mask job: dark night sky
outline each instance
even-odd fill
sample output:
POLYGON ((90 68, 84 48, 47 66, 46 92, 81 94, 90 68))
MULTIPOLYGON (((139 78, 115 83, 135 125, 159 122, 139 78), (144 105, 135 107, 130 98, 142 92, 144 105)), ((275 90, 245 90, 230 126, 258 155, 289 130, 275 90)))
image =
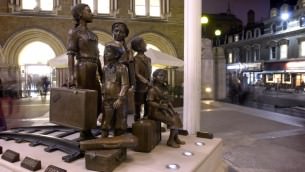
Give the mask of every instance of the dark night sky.
POLYGON ((230 7, 232 14, 233 14, 238 18, 242 20, 244 25, 247 23, 247 13, 251 8, 255 13, 255 20, 259 22, 262 18, 263 19, 269 18, 270 8, 270 7, 279 6, 279 4, 282 4, 282 1, 286 1, 289 4, 296 4, 296 0, 202 0, 202 8, 204 13, 219 13, 226 12, 228 8, 228 1, 230 1, 230 7))

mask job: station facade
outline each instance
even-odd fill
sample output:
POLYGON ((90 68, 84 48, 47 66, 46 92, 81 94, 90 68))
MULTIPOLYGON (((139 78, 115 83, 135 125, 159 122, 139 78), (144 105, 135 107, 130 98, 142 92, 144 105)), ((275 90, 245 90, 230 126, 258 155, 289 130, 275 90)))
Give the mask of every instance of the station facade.
MULTIPOLYGON (((29 76, 37 75, 41 74, 46 75, 58 86, 65 82, 65 78, 67 74, 66 69, 58 68, 44 71, 42 68, 47 65, 47 61, 53 58, 59 57, 66 53, 66 45, 68 30, 74 26, 73 20, 71 14, 71 10, 73 6, 79 3, 85 3, 89 5, 94 14, 94 22, 89 24, 89 28, 98 35, 99 42, 100 54, 103 55, 103 45, 112 40, 111 29, 112 22, 122 22, 126 23, 130 31, 127 41, 128 44, 135 36, 139 36, 143 37, 146 43, 160 51, 183 60, 183 31, 184 27, 183 22, 183 1, 161 0, 155 1, 119 0, 67 0, 63 1, 57 0, 1 0, 0 5, 0 77, 4 83, 18 91, 23 90, 29 80, 29 76), (43 46, 47 47, 44 54, 40 55, 39 51, 43 46)), ((170 81, 174 83, 182 83, 182 77, 175 77, 172 75, 183 76, 169 69, 169 71, 172 77, 170 81)))

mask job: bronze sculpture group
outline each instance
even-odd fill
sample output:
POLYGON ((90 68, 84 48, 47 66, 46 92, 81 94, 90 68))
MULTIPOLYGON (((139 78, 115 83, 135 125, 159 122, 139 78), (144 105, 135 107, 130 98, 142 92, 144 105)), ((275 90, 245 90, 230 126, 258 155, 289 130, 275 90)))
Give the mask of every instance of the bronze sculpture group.
MULTIPOLYGON (((142 37, 135 37, 131 42, 132 51, 127 45, 125 40, 129 33, 128 27, 125 23, 119 22, 113 24, 111 29, 114 40, 105 45, 104 56, 104 67, 102 68, 99 58, 98 39, 94 33, 88 29, 87 24, 92 22, 93 15, 88 5, 84 4, 78 4, 72 8, 72 14, 75 21, 75 27, 69 30, 67 48, 68 52, 69 86, 77 86, 75 88, 96 90, 98 94, 97 111, 98 114, 102 113, 101 126, 101 137, 108 137, 110 129, 114 129, 114 136, 125 134, 127 127, 126 111, 127 107, 127 93, 129 89, 135 92, 134 96, 135 104, 135 114, 134 121, 140 120, 141 106, 144 105, 144 117, 149 119, 164 122, 170 129, 170 134, 167 145, 178 149, 178 146, 185 143, 178 138, 178 129, 183 127, 178 113, 174 111, 173 107, 170 101, 166 83, 166 71, 162 69, 156 70, 153 74, 153 79, 151 82, 151 59, 145 56, 146 48, 146 44, 142 37), (138 52, 134 57, 132 50, 138 52)), ((89 130, 82 130, 81 137, 84 141, 93 138, 89 130)))

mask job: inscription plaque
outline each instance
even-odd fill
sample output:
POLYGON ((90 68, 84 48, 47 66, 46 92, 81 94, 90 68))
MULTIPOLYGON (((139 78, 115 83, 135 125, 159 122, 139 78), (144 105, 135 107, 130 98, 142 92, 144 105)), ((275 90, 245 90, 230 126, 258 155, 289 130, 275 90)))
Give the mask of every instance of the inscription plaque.
POLYGON ((60 168, 53 165, 49 165, 45 171, 46 172, 68 172, 64 169, 60 168))
POLYGON ((19 153, 16 152, 8 149, 8 150, 5 151, 1 157, 3 159, 12 163, 19 161, 20 161, 20 157, 19 153))
POLYGON ((36 171, 41 169, 41 162, 40 160, 36 160, 29 157, 24 157, 26 158, 22 161, 21 165, 22 167, 32 171, 36 171))

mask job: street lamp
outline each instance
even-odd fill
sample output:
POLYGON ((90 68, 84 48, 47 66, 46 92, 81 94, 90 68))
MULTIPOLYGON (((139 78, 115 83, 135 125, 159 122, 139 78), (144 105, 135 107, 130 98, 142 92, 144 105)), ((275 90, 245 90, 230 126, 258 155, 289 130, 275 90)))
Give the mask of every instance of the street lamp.
POLYGON ((209 21, 208 17, 206 16, 202 16, 201 19, 201 24, 207 24, 209 21))
POLYGON ((214 33, 216 37, 216 46, 219 46, 220 44, 219 40, 219 36, 221 36, 221 30, 220 29, 216 29, 214 32, 214 33))
POLYGON ((203 26, 203 36, 206 36, 206 25, 208 24, 209 20, 207 16, 202 16, 201 19, 201 23, 203 26))

